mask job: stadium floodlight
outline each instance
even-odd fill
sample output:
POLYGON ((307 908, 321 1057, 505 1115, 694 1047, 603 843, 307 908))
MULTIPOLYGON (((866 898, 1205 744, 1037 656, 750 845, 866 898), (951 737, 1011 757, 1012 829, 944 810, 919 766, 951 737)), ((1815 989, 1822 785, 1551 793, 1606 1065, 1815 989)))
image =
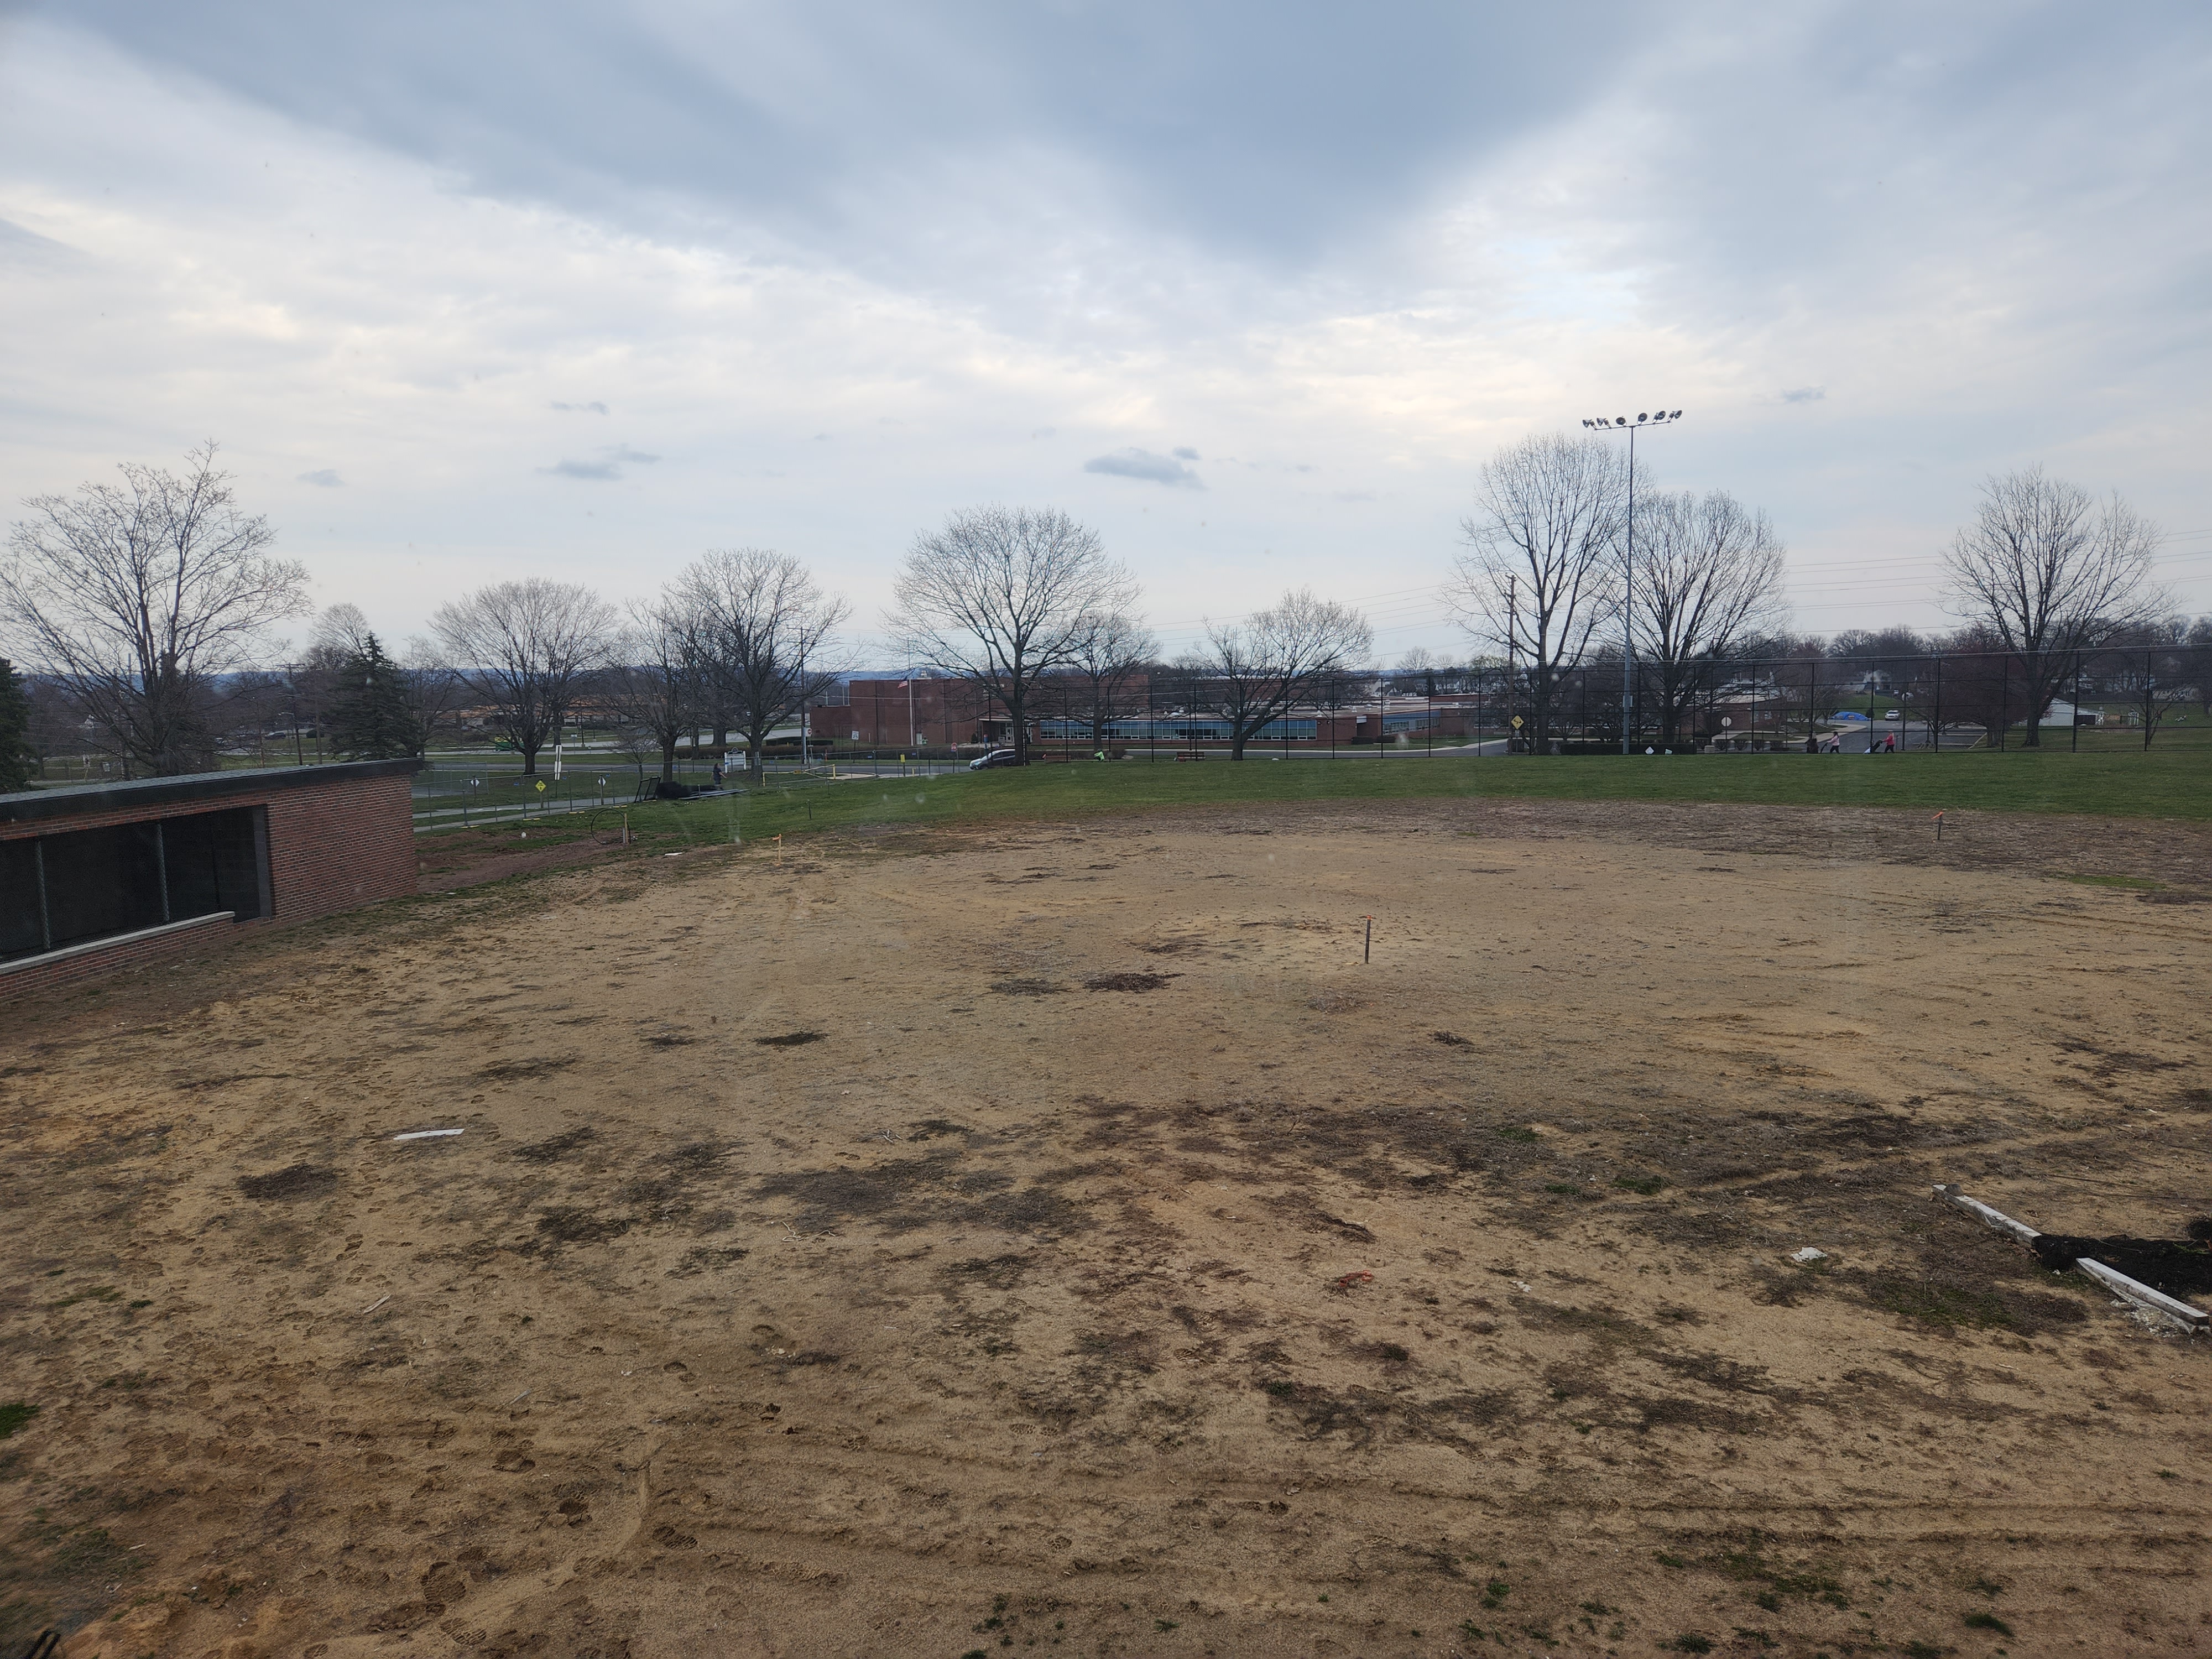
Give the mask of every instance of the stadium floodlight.
POLYGON ((1650 411, 1640 412, 1632 424, 1625 415, 1610 422, 1601 417, 1583 421, 1584 427, 1611 431, 1627 430, 1629 442, 1629 466, 1623 636, 1624 672, 1622 703, 1622 754, 1631 754, 1633 729, 1635 662, 1632 635, 1634 504, 1635 499, 1635 439, 1638 429, 1674 423, 1682 417, 1683 411, 1662 410, 1653 417, 1650 411))

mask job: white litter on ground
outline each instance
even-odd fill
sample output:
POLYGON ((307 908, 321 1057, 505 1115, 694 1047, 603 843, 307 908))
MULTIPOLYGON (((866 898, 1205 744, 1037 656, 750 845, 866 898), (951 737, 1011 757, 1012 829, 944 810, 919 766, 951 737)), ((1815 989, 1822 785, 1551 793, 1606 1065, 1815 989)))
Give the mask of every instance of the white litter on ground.
POLYGON ((1808 1246, 1802 1248, 1791 1255, 1790 1260, 1802 1265, 1827 1259, 1827 1253, 1815 1248, 1808 1246))
POLYGON ((420 1131, 402 1133, 391 1138, 397 1142, 412 1141, 424 1139, 457 1136, 465 1132, 461 1128, 440 1128, 420 1131))

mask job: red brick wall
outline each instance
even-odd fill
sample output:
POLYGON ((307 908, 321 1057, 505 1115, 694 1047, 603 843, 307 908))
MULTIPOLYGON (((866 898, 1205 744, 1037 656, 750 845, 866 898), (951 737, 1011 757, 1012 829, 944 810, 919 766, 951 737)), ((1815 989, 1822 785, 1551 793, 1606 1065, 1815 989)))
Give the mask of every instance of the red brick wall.
POLYGON ((52 963, 0 975, 0 1000, 214 946, 253 929, 293 922, 416 892, 416 867, 408 775, 396 774, 112 810, 79 817, 0 824, 2 840, 256 806, 266 807, 272 917, 239 924, 213 923, 84 951, 52 963))
POLYGON ((236 924, 212 919, 155 936, 111 945, 96 947, 41 965, 21 968, 0 976, 0 1000, 152 963, 228 943, 243 927, 258 927, 261 923, 236 924))
POLYGON ((293 921, 416 892, 416 865, 408 775, 341 781, 224 802, 225 805, 266 804, 269 824, 270 872, 276 921, 293 921))

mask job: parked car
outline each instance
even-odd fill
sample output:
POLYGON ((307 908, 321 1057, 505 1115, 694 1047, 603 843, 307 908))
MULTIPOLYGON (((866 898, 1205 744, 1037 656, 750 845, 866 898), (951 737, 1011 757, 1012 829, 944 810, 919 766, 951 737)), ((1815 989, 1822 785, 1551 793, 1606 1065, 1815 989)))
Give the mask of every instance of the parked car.
POLYGON ((969 763, 969 769, 977 770, 1021 764, 1021 758, 1018 750, 1002 749, 990 751, 969 763))

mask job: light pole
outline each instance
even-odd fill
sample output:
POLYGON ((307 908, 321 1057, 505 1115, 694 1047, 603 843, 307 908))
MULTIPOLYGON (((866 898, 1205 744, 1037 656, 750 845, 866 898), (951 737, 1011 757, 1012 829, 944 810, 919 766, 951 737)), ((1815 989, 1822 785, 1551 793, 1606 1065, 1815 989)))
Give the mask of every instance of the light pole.
POLYGON ((1626 430, 1629 439, 1629 464, 1626 549, 1625 565, 1623 720, 1622 754, 1631 753, 1634 698, 1634 661, 1632 632, 1633 544, 1635 470, 1635 438, 1639 430, 1673 423, 1680 420, 1683 410, 1638 413, 1632 422, 1626 416, 1583 420, 1584 428, 1611 433, 1626 430))

